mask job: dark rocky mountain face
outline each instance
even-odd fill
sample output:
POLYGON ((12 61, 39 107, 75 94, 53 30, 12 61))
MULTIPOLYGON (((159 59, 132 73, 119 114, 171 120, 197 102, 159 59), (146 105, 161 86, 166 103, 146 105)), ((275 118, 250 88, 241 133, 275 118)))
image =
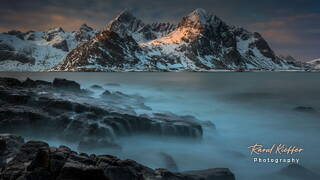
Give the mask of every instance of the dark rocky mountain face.
POLYGON ((113 20, 107 25, 107 30, 115 32, 121 37, 126 36, 132 36, 136 42, 144 42, 156 39, 160 37, 164 36, 168 34, 175 29, 175 25, 168 23, 160 23, 146 24, 141 20, 133 16, 130 12, 126 11, 123 11, 113 20))
POLYGON ((134 39, 132 37, 125 34, 121 36, 113 31, 105 30, 87 42, 81 44, 76 48, 69 53, 63 62, 53 69, 56 70, 62 70, 62 69, 70 71, 87 71, 112 70, 131 68, 131 66, 136 64, 140 61, 136 56, 137 54, 142 53, 141 49, 134 39))
POLYGON ((277 57, 268 44, 259 33, 252 33, 244 29, 228 25, 219 18, 209 13, 202 9, 198 9, 183 18, 177 27, 168 23, 153 24, 149 25, 142 22, 127 11, 123 12, 107 25, 107 30, 99 34, 89 42, 78 46, 69 54, 60 65, 53 69, 57 71, 79 71, 77 70, 108 71, 149 70, 193 70, 197 71, 217 69, 264 69, 268 70, 279 69, 297 69, 296 64, 289 63, 282 59, 277 57), (110 36, 111 32, 117 34, 110 36))
POLYGON ((94 37, 94 34, 95 30, 87 25, 88 24, 84 24, 80 26, 79 31, 76 31, 75 34, 75 39, 80 42, 84 42, 89 40, 90 38, 94 37))
POLYGON ((297 61, 295 58, 289 55, 279 55, 279 58, 283 59, 289 62, 293 62, 297 61))
MULTIPOLYGON (((257 69, 264 69, 262 68, 270 69, 282 66, 279 58, 277 58, 265 40, 257 33, 251 33, 241 28, 238 28, 228 25, 219 18, 213 15, 208 13, 201 9, 197 9, 186 17, 183 17, 176 30, 168 36, 150 43, 152 45, 159 48, 160 50, 165 48, 162 46, 169 46, 166 44, 174 43, 178 43, 182 44, 175 49, 181 52, 187 57, 183 57, 193 63, 197 67, 208 70, 213 68, 220 69, 229 69, 242 68, 247 69, 251 66, 257 69)), ((180 62, 184 60, 181 58, 180 62)))

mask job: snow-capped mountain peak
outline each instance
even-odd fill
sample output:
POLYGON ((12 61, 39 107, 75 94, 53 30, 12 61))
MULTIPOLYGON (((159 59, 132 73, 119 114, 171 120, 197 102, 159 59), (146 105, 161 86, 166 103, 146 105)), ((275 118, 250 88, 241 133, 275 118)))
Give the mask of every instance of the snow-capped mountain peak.
POLYGON ((217 69, 286 69, 295 68, 295 66, 288 63, 284 60, 277 58, 272 50, 260 34, 247 31, 242 28, 237 28, 228 25, 219 18, 209 13, 202 9, 196 9, 182 19, 177 27, 165 23, 159 24, 148 24, 144 23, 127 11, 123 12, 108 24, 107 30, 95 36, 103 38, 93 38, 87 43, 80 45, 68 55, 62 63, 53 69, 57 71, 81 71, 85 70, 92 71, 120 71, 137 70, 141 71, 146 70, 188 70, 197 71, 217 69))
POLYGON ((141 20, 135 17, 130 11, 126 10, 121 12, 118 16, 109 23, 108 24, 106 29, 110 31, 116 32, 120 37, 124 38, 127 36, 131 36, 138 42, 145 42, 156 39, 165 35, 166 35, 175 29, 175 25, 168 23, 160 23, 146 24, 141 20))
POLYGON ((79 31, 84 32, 89 32, 93 31, 93 28, 89 26, 86 24, 82 24, 79 29, 79 31))
POLYGON ((113 31, 118 33, 119 36, 123 37, 126 35, 134 35, 134 33, 139 31, 139 30, 145 26, 145 24, 139 19, 132 15, 132 13, 127 10, 123 11, 113 20, 107 25, 107 30, 113 31))
POLYGON ((242 28, 237 28, 229 25, 216 16, 201 9, 197 9, 182 18, 178 26, 170 23, 145 23, 127 10, 122 12, 114 19, 109 23, 104 31, 100 32, 84 24, 76 32, 66 32, 61 28, 57 28, 44 32, 30 32, 24 33, 16 31, 0 34, 0 65, 4 65, 3 69, 8 70, 7 64, 11 65, 9 69, 13 69, 18 67, 16 61, 20 63, 24 63, 22 68, 17 68, 20 70, 43 70, 50 69, 54 71, 144 71, 162 70, 177 71, 181 70, 200 71, 205 71, 217 69, 265 69, 269 70, 278 69, 298 69, 294 63, 289 63, 283 59, 277 57, 268 44, 259 33, 252 33, 242 28), (32 47, 31 51, 26 51, 24 47, 32 47), (28 56, 24 56, 20 52, 27 52, 28 56))
POLYGON ((206 24, 208 19, 208 15, 206 11, 203 9, 199 8, 195 10, 187 16, 188 20, 190 20, 190 21, 202 24, 206 24))
POLYGON ((37 71, 49 69, 55 66, 61 62, 70 50, 74 49, 79 43, 87 41, 98 33, 99 31, 92 28, 85 24, 80 26, 79 30, 72 32, 68 32, 64 31, 61 27, 52 28, 46 31, 42 32, 37 32, 33 31, 23 32, 15 30, 3 33, 0 33, 0 71, 37 71))
POLYGON ((182 18, 182 21, 180 22, 178 27, 182 27, 197 28, 202 29, 206 27, 207 26, 216 26, 223 22, 223 21, 216 16, 211 13, 206 12, 204 9, 199 8, 197 9, 196 9, 188 15, 182 18))

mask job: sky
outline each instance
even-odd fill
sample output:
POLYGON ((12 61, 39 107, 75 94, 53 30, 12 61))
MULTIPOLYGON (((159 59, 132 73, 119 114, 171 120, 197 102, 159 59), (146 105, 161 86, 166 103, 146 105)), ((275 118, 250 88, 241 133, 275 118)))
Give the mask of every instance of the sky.
POLYGON ((251 31, 259 32, 269 43, 272 49, 279 55, 291 55, 298 60, 306 61, 320 57, 320 0, 254 0, 0 0, 0 32, 3 32, 14 29, 25 31, 29 30, 44 31, 53 27, 61 27, 68 31, 77 30, 81 24, 86 23, 90 26, 99 29, 103 29, 105 25, 124 9, 130 10, 135 16, 148 23, 156 21, 178 23, 182 17, 188 14, 193 10, 197 8, 202 8, 218 16, 229 24, 243 27, 251 31))

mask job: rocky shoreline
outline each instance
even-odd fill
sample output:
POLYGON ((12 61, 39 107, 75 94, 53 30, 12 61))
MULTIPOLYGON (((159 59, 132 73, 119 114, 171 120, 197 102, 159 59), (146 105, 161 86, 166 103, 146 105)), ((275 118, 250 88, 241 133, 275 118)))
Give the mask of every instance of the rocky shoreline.
POLYGON ((81 147, 85 148, 98 146, 111 147, 118 147, 113 141, 118 137, 136 135, 142 135, 168 137, 166 136, 193 139, 201 139, 203 131, 202 126, 191 117, 185 116, 178 116, 171 114, 162 114, 156 113, 151 117, 145 114, 139 115, 132 110, 135 108, 149 108, 142 103, 142 97, 136 96, 132 96, 119 92, 111 92, 106 90, 97 98, 91 97, 91 90, 81 89, 79 84, 73 81, 62 79, 56 79, 52 82, 28 79, 22 82, 16 79, 10 78, 0 78, 0 133, 16 133, 27 136, 46 138, 48 137, 66 141, 78 142, 81 147))
MULTIPOLYGON (((184 172, 177 173, 164 169, 151 169, 132 160, 122 160, 110 155, 96 155, 76 152, 88 152, 97 148, 120 151, 122 147, 117 143, 117 139, 121 137, 140 135, 189 139, 193 141, 201 140, 203 132, 203 126, 208 126, 201 123, 191 116, 180 116, 173 114, 154 113, 151 115, 135 113, 134 108, 149 109, 143 102, 143 97, 125 94, 121 92, 105 90, 100 85, 94 85, 87 89, 81 89, 80 83, 64 79, 55 79, 51 82, 27 79, 23 81, 12 78, 0 78, 0 165, 1 169, 0 180, 10 180, 17 179, 22 180, 57 179, 61 180, 102 179, 119 180, 152 179, 175 180, 184 179, 197 180, 204 179, 225 180, 234 179, 234 175, 227 169, 210 169, 201 171, 184 172), (78 144, 75 152, 66 146, 50 147, 46 141, 36 141, 40 139, 57 139, 63 142, 72 142, 78 144), (94 89, 98 89, 101 93, 97 98, 92 95, 94 89), (25 142, 24 136, 35 140, 25 142)), ((169 154, 161 153, 162 158, 167 162, 168 168, 174 171, 178 170, 173 158, 169 154)))
POLYGON ((116 157, 109 155, 98 155, 82 153, 78 153, 65 146, 55 147, 50 147, 46 142, 36 141, 29 141, 25 143, 22 137, 10 134, 0 134, 0 142, 1 146, 0 151, 0 179, 5 180, 86 180, 90 179, 95 180, 234 180, 235 178, 233 173, 228 169, 223 168, 209 169, 200 171, 180 172, 171 172, 165 169, 152 169, 142 165, 132 160, 121 160, 116 157))

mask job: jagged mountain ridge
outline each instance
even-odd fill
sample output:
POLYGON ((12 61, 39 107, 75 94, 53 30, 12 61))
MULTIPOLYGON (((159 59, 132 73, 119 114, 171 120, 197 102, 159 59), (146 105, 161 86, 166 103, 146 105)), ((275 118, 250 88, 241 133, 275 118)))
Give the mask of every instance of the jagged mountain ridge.
POLYGON ((147 25, 127 11, 122 12, 121 14, 108 24, 107 29, 88 42, 80 45, 70 52, 63 62, 53 69, 55 71, 124 71, 180 70, 203 71, 215 69, 262 69, 271 70, 275 69, 284 70, 298 68, 293 64, 288 62, 276 56, 268 44, 259 33, 252 33, 244 29, 228 25, 219 18, 209 13, 202 9, 197 9, 181 20, 177 27, 169 24, 162 24, 162 28, 154 30, 151 25, 147 25))
POLYGON ((315 70, 319 70, 320 68, 320 57, 319 59, 315 59, 307 62, 307 63, 310 67, 310 69, 315 70))
POLYGON ((176 25, 169 23, 161 23, 145 24, 142 20, 138 19, 131 14, 130 12, 125 10, 125 11, 121 12, 115 19, 108 23, 107 28, 107 30, 113 31, 117 33, 120 37, 124 37, 125 35, 129 35, 133 37, 136 42, 144 42, 152 40, 159 38, 168 34, 176 28, 176 25))
POLYGON ((48 31, 40 32, 30 31, 26 32, 22 32, 14 30, 4 33, 0 33, 0 71, 38 71, 52 68, 60 63, 68 53, 70 51, 76 47, 79 44, 87 41, 96 35, 99 31, 92 28, 85 24, 80 26, 79 30, 71 32, 65 32, 61 27, 49 29, 48 31))

